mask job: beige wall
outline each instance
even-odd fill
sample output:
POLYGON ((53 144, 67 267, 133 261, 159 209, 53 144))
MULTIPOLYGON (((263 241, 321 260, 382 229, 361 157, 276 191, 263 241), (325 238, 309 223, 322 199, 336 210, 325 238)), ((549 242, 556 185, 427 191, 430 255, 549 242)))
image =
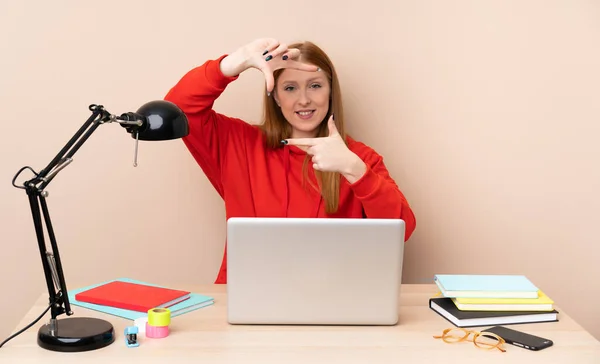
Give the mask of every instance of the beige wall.
MULTIPOLYGON (((26 195, 9 184, 15 172, 25 164, 41 170, 89 115, 87 105, 101 102, 113 113, 133 111, 144 102, 160 98, 187 70, 259 36, 272 36, 287 41, 310 39, 325 47, 338 66, 346 98, 351 133, 384 154, 389 168, 414 207, 419 227, 406 248, 405 282, 431 282, 434 273, 514 273, 527 275, 587 329, 600 339, 600 318, 594 308, 600 299, 599 195, 600 73, 600 3, 589 1, 349 1, 341 8, 328 1, 279 2, 233 1, 109 1, 94 4, 75 1, 1 2, 0 113, 3 137, 0 146, 0 214, 3 258, 0 267, 0 337, 5 337, 45 287, 26 195)), ((134 141, 117 125, 101 127, 49 187, 49 202, 69 284, 72 288, 124 275, 164 284, 212 283, 222 256, 225 223, 222 203, 180 141, 141 144, 138 168, 132 167, 134 141)), ((252 120, 259 118, 263 84, 259 72, 244 74, 216 104, 220 111, 252 120)))

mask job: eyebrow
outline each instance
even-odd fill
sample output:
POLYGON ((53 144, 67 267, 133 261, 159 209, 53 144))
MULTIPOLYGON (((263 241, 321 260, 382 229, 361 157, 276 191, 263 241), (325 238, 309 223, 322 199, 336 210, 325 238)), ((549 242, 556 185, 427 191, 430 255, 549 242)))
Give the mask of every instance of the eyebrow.
MULTIPOLYGON (((311 82, 317 80, 324 80, 324 76, 318 76, 311 78, 307 80, 307 82, 311 82)), ((280 82, 285 83, 297 83, 297 81, 293 80, 287 80, 285 79, 280 82)))

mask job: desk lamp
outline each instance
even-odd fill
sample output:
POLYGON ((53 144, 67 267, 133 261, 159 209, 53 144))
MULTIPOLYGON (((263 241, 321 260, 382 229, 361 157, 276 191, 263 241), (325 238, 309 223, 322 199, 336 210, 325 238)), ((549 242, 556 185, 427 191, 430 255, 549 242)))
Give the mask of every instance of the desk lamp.
POLYGON ((146 103, 135 112, 129 112, 118 116, 111 114, 101 105, 90 105, 89 109, 92 113, 90 117, 47 166, 38 173, 28 166, 21 168, 14 177, 12 183, 14 187, 24 189, 28 196, 49 296, 49 305, 43 313, 27 327, 7 339, 4 343, 33 325, 50 309, 51 317, 48 323, 40 327, 38 331, 37 342, 40 347, 53 351, 68 352, 78 352, 98 349, 108 346, 116 340, 113 325, 108 321, 96 318, 78 317, 56 319, 60 314, 73 315, 70 305, 59 252, 50 218, 46 200, 48 193, 45 189, 57 174, 73 161, 73 156, 82 145, 101 124, 117 122, 128 131, 135 140, 134 166, 137 166, 137 146, 139 140, 155 141, 181 138, 189 134, 188 120, 180 108, 168 101, 158 100, 146 103), (20 186, 15 184, 16 179, 25 169, 29 169, 35 176, 20 186), (46 231, 52 250, 47 249, 42 221, 45 223, 46 231))

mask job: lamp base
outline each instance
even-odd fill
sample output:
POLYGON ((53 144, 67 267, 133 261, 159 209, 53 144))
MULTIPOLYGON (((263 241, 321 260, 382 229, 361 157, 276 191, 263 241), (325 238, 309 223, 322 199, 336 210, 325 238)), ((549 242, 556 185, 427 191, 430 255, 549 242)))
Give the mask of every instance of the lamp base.
POLYGON ((101 319, 81 317, 56 320, 54 331, 51 324, 44 324, 38 331, 37 343, 41 347, 48 350, 62 352, 79 352, 99 349, 107 346, 115 341, 114 326, 109 322, 101 319))

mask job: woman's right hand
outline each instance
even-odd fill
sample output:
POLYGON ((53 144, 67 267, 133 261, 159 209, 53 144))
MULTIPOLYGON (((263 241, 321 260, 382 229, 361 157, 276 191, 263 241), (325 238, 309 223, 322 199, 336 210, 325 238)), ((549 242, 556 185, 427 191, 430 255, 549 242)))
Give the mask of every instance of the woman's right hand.
POLYGON ((296 60, 300 55, 300 51, 296 49, 287 48, 287 45, 271 38, 261 38, 241 47, 233 53, 225 57, 221 62, 220 66, 222 73, 226 76, 236 76, 250 68, 254 68, 259 70, 264 74, 266 83, 267 92, 272 92, 274 85, 274 79, 273 72, 278 69, 287 68, 293 68, 306 71, 318 71, 317 66, 303 63, 296 60))

